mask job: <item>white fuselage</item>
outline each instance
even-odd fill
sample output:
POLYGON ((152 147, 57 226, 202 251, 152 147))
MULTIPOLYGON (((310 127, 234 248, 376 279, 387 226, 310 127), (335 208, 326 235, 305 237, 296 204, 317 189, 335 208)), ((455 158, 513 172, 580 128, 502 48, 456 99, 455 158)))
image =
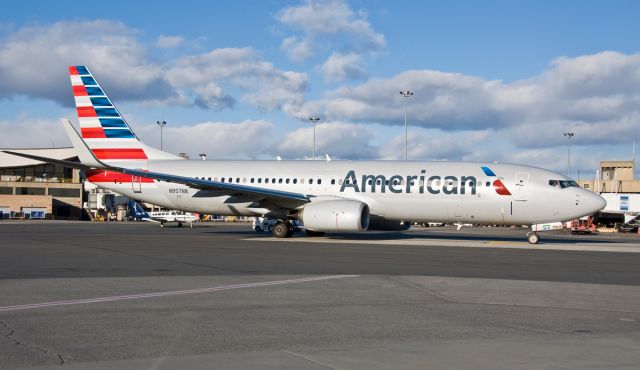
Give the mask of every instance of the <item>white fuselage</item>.
POLYGON ((169 222, 192 222, 196 220, 195 216, 189 213, 180 212, 171 210, 172 211, 164 211, 148 212, 149 215, 153 220, 169 222))
MULTIPOLYGON (((569 220, 593 213, 604 207, 604 201, 600 196, 579 187, 558 187, 549 185, 550 180, 570 180, 564 176, 539 168, 517 165, 488 163, 448 162, 348 161, 244 161, 159 160, 135 163, 130 161, 118 163, 118 166, 210 180, 236 183, 249 186, 304 194, 310 196, 311 202, 339 198, 362 201, 369 206, 371 214, 385 219, 418 222, 455 222, 481 224, 530 224, 569 220), (495 184, 498 179, 510 195, 500 194, 495 184), (493 175, 488 175, 482 167, 489 168, 493 175)), ((200 213, 223 215, 263 216, 269 212, 249 199, 238 198, 167 182, 139 182, 134 178, 133 182, 100 182, 96 184, 127 196, 167 208, 200 213)))

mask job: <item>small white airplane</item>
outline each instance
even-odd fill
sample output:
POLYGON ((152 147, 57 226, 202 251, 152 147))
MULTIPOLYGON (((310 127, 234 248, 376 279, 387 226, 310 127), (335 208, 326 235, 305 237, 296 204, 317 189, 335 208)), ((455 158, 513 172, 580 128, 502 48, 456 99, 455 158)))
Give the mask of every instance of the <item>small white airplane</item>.
POLYGON ((177 222, 177 227, 182 227, 184 223, 189 223, 191 228, 193 226, 193 222, 197 219, 195 215, 179 211, 171 210, 148 212, 138 203, 136 201, 130 200, 128 205, 129 205, 130 216, 136 220, 140 220, 160 223, 162 228, 166 223, 177 222))
MULTIPOLYGON (((602 197, 578 186, 576 182, 560 174, 534 167, 508 164, 458 162, 383 161, 242 161, 188 160, 153 148, 141 142, 85 66, 70 66, 69 70, 80 126, 80 135, 69 121, 65 123, 65 129, 78 154, 81 163, 70 162, 6 151, 11 154, 85 170, 88 181, 135 199, 141 200, 167 208, 207 214, 265 217, 278 219, 272 234, 279 239, 293 235, 293 221, 301 221, 310 236, 322 235, 326 232, 362 232, 368 230, 405 230, 414 222, 469 223, 479 225, 528 225, 574 219, 600 211, 606 203, 602 197)), ((540 236, 535 231, 528 233, 529 243, 538 243, 540 236)))

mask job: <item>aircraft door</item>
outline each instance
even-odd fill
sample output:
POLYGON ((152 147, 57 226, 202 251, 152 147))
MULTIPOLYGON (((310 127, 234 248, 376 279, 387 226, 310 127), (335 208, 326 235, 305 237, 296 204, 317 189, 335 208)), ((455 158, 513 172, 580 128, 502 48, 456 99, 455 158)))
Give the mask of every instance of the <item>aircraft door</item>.
POLYGON ((132 176, 132 189, 134 193, 140 193, 142 192, 141 185, 141 179, 143 179, 139 176, 132 176))
POLYGON ((515 189, 514 200, 519 201, 528 201, 528 191, 529 173, 520 172, 516 173, 515 180, 515 189))

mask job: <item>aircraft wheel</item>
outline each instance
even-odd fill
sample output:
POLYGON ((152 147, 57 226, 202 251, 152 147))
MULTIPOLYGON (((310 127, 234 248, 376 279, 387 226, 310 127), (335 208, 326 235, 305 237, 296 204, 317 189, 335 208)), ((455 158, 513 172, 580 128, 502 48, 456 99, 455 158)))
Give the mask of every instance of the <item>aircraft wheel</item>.
POLYGON ((273 228, 273 236, 277 238, 286 238, 291 236, 292 235, 292 231, 290 226, 288 222, 278 222, 273 228))
POLYGON ((531 244, 538 244, 540 240, 540 238, 538 234, 536 233, 529 233, 528 236, 528 242, 531 244))
POLYGON ((317 237, 324 236, 325 234, 325 232, 321 232, 310 230, 307 229, 306 232, 307 236, 312 237, 317 237))
POLYGON ((164 222, 161 222, 160 225, 161 228, 165 227, 164 226, 164 222))
POLYGON ((294 229, 292 225, 288 223, 287 224, 289 227, 288 231, 286 236, 287 238, 292 236, 294 232, 294 229))

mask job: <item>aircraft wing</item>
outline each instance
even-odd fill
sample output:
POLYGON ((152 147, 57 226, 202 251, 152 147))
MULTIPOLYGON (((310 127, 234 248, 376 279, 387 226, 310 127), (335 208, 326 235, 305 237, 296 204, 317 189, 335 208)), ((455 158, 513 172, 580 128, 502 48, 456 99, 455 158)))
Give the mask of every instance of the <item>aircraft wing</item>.
POLYGON ((92 168, 81 163, 55 159, 28 154, 4 150, 3 152, 8 154, 22 157, 39 161, 47 163, 56 164, 65 167, 83 170, 92 168))
MULTIPOLYGON (((182 176, 170 174, 131 169, 119 167, 107 166, 106 170, 114 171, 139 177, 151 178, 156 180, 186 185, 190 187, 205 190, 212 190, 221 195, 237 196, 240 200, 244 197, 253 201, 265 201, 276 204, 283 205, 283 201, 287 203, 297 204, 297 206, 304 204, 310 201, 309 196, 299 193, 289 192, 230 183, 226 183, 196 178, 182 176)), ((286 209, 292 206, 287 206, 286 209)))
MULTIPOLYGON (((197 189, 214 191, 216 195, 226 195, 233 196, 239 202, 247 201, 264 203, 262 207, 269 208, 269 205, 289 209, 295 208, 310 201, 309 196, 299 193, 289 192, 230 183, 226 183, 195 178, 163 173, 145 171, 112 166, 100 162, 103 170, 113 171, 140 177, 151 178, 156 180, 186 185, 197 189)), ((3 151, 6 153, 36 160, 48 163, 52 163, 67 167, 82 169, 93 168, 79 163, 66 161, 9 151, 3 151)))

